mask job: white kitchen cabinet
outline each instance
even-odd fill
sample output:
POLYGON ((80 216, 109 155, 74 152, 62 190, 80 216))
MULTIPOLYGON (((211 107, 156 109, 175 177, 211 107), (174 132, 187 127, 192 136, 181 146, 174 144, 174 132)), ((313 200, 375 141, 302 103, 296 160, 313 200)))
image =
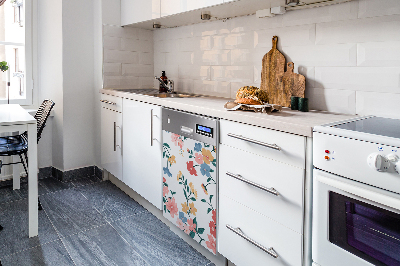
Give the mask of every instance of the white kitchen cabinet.
POLYGON ((160 8, 161 0, 121 0, 121 24, 122 26, 131 24, 144 21, 160 18, 160 8))
POLYGON ((161 210, 162 208, 162 189, 161 160, 162 154, 161 113, 162 107, 132 100, 123 99, 123 134, 124 138, 123 143, 123 182, 155 206, 161 210))
POLYGON ((122 98, 103 94, 101 96, 101 163, 103 168, 122 181, 123 176, 122 171, 122 151, 121 147, 122 141, 122 98))
POLYGON ((161 0, 161 15, 162 17, 172 15, 189 11, 206 7, 214 6, 220 4, 221 4, 225 1, 221 0, 205 0, 201 1, 195 0, 161 0))

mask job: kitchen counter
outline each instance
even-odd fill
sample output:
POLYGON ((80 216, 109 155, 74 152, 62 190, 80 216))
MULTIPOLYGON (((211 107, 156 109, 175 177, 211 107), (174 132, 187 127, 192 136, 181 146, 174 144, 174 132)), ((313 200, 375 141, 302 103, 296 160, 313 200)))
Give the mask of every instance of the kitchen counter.
POLYGON ((159 98, 151 96, 132 93, 116 89, 101 89, 99 92, 111 95, 166 107, 198 114, 215 117, 228 120, 266 128, 307 137, 312 137, 312 127, 324 124, 353 118, 358 116, 353 115, 339 114, 317 111, 303 112, 290 110, 289 108, 283 108, 281 112, 275 112, 270 114, 262 113, 257 113, 249 111, 228 111, 223 106, 230 99, 210 96, 187 98, 159 98))

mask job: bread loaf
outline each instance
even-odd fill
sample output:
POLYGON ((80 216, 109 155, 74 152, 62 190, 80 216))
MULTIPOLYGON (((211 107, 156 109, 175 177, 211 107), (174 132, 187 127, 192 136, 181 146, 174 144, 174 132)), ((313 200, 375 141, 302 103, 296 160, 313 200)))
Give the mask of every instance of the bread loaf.
POLYGON ((236 98, 235 102, 238 103, 253 105, 261 105, 268 102, 268 96, 266 92, 256 87, 252 86, 244 86, 238 90, 236 94, 236 98))

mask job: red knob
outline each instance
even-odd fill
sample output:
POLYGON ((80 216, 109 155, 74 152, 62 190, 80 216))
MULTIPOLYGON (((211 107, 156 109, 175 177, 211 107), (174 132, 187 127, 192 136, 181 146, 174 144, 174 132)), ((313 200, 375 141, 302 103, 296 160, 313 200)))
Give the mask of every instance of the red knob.
POLYGON ((331 152, 329 150, 325 150, 325 153, 329 154, 331 152))

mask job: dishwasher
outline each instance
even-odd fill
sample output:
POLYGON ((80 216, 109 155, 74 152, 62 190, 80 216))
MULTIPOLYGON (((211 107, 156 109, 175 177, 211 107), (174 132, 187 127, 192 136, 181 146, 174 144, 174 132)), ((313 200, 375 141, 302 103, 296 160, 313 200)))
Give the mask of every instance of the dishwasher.
POLYGON ((163 145, 162 164, 163 184, 163 215, 179 228, 214 254, 216 254, 217 222, 218 167, 219 121, 214 118, 163 108, 162 113, 163 145))

